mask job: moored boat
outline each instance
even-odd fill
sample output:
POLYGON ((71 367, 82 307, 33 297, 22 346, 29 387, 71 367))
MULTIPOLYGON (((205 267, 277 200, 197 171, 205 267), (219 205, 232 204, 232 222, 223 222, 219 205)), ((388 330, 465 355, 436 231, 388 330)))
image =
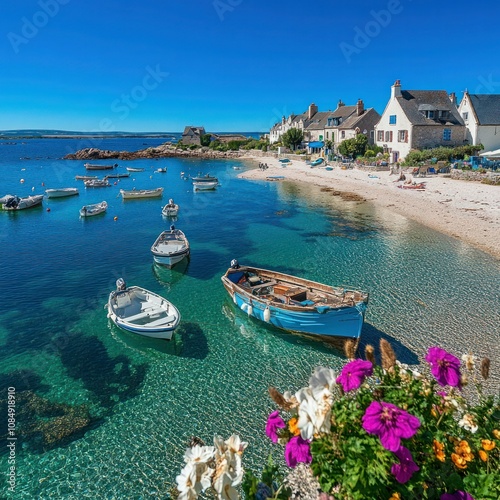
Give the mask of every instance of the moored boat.
POLYGON ((218 185, 218 181, 204 181, 202 182, 193 182, 194 191, 195 190, 214 190, 218 185))
POLYGON ((221 278, 224 286, 236 305, 250 316, 292 333, 297 333, 325 338, 359 339, 368 302, 368 293, 360 290, 331 286, 278 272, 247 266, 239 266, 238 261, 232 260, 231 266, 221 278))
POLYGON ((126 170, 129 172, 142 172, 146 169, 143 168, 140 168, 126 167, 126 170))
POLYGON ((6 195, 3 200, 2 206, 3 210, 7 210, 11 211, 31 208, 41 204, 43 199, 44 195, 33 195, 25 197, 6 195))
POLYGON ((126 190, 120 189, 120 193, 123 199, 134 199, 151 198, 162 197, 163 192, 163 188, 161 187, 156 189, 150 190, 126 190))
POLYGON ((99 178, 96 176, 90 176, 80 175, 76 175, 75 178, 75 180, 84 180, 82 181, 97 179, 99 178))
POLYGON ((149 337, 170 340, 181 319, 180 313, 176 307, 166 299, 155 293, 137 286, 127 287, 124 280, 120 278, 116 281, 117 289, 110 293, 108 301, 108 317, 119 327, 138 334, 149 337))
POLYGON ((101 165, 85 163, 84 166, 87 170, 111 170, 117 167, 118 165, 119 164, 105 165, 101 165))
POLYGON ((45 191, 47 198, 58 198, 72 196, 80 194, 78 188, 55 188, 53 189, 46 189, 45 191))
POLYGON ((104 177, 105 179, 112 178, 125 178, 130 177, 130 174, 128 173, 115 173, 113 174, 109 174, 104 177))
POLYGON ((172 225, 169 231, 163 231, 154 242, 151 248, 155 262, 164 266, 171 267, 190 255, 190 245, 185 235, 182 231, 177 229, 172 225))
POLYGON ((197 176, 193 177, 192 178, 193 183, 196 182, 214 182, 218 183, 218 178, 214 176, 212 176, 208 174, 204 175, 198 174, 197 176))
POLYGON ((89 217, 98 215, 104 213, 107 209, 108 206, 106 201, 102 201, 102 202, 94 204, 85 205, 80 209, 79 213, 81 217, 89 217))
POLYGON ((169 199, 169 203, 165 205, 162 209, 162 215, 169 217, 174 217, 178 215, 179 207, 179 205, 175 203, 173 199, 169 199))
POLYGON ((85 188, 109 187, 111 185, 107 179, 93 179, 84 181, 85 188))

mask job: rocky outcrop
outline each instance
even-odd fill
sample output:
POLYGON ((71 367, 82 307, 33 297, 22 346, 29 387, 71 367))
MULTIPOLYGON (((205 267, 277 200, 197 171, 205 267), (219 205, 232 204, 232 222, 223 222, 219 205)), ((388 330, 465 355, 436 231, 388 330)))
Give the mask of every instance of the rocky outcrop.
POLYGON ((151 147, 133 152, 102 150, 95 148, 87 148, 65 156, 64 159, 77 160, 116 159, 126 160, 159 158, 172 157, 201 158, 205 159, 230 158, 238 158, 245 153, 238 151, 218 151, 207 148, 201 148, 190 150, 184 150, 171 143, 166 143, 156 147, 151 147))

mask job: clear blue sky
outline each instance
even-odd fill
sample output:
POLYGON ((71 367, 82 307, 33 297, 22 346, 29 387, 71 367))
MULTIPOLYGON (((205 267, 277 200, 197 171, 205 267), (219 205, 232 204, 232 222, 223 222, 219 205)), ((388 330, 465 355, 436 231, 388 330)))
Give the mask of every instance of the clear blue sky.
POLYGON ((401 79, 403 89, 443 89, 461 96, 465 87, 472 93, 500 93, 500 6, 494 0, 440 0, 317 0, 308 2, 295 0, 143 0, 139 3, 126 0, 27 0, 2 3, 0 18, 0 130, 31 128, 94 131, 181 131, 186 124, 202 126, 211 131, 266 131, 284 115, 303 112, 312 101, 322 110, 334 109, 339 99, 351 105, 359 98, 382 114, 394 80, 401 79))

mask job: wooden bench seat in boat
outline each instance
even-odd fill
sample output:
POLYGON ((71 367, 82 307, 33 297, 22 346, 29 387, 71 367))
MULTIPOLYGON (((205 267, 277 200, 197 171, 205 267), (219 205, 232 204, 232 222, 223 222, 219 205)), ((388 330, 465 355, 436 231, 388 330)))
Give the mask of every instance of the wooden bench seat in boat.
POLYGON ((169 315, 171 316, 163 317, 162 317, 152 322, 148 323, 148 325, 146 326, 153 327, 162 324, 169 323, 175 320, 175 316, 173 315, 169 315))
POLYGON ((143 310, 139 313, 136 314, 136 315, 124 318, 125 320, 129 322, 133 322, 155 314, 158 314, 165 311, 161 308, 148 307, 143 310))

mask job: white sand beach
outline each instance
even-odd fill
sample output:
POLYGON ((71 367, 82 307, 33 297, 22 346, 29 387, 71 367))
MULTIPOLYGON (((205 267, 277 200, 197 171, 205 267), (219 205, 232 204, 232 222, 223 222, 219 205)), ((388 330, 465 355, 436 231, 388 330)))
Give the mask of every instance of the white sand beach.
POLYGON ((424 178, 414 178, 415 182, 425 182, 425 190, 398 189, 397 176, 386 172, 369 172, 355 168, 344 170, 337 166, 330 170, 316 167, 312 168, 304 162, 295 160, 283 167, 277 158, 269 157, 251 157, 246 159, 267 164, 269 168, 265 170, 257 168, 243 172, 240 177, 251 179, 264 179, 269 176, 284 176, 286 180, 304 182, 345 192, 353 193, 375 204, 379 205, 434 229, 459 239, 500 259, 500 187, 471 181, 454 180, 441 174, 428 175, 424 178))

